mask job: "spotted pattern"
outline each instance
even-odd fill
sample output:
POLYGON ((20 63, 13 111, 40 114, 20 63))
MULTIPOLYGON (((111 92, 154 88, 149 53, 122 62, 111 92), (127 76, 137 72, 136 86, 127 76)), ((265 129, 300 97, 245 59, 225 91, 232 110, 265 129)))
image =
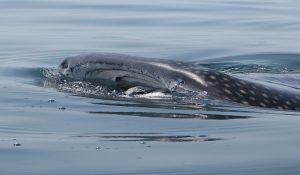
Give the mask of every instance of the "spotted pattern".
POLYGON ((212 70, 204 70, 197 74, 202 77, 207 83, 209 87, 207 88, 209 93, 213 95, 247 105, 280 109, 283 110, 300 110, 300 95, 290 92, 266 86, 265 85, 243 80, 212 70))

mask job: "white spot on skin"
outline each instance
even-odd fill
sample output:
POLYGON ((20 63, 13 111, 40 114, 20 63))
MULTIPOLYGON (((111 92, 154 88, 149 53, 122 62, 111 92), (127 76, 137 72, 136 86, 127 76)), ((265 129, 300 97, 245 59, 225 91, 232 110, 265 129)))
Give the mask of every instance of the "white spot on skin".
POLYGON ((256 91, 251 90, 249 92, 253 95, 257 94, 254 92, 256 91))
POLYGON ((270 97, 267 95, 268 94, 262 93, 262 96, 266 98, 270 97))
POLYGON ((231 86, 230 85, 226 83, 227 84, 224 84, 225 87, 230 88, 231 86))
POLYGON ((248 93, 244 90, 242 89, 238 90, 243 94, 247 94, 248 93))
POLYGON ((259 105, 265 107, 266 107, 266 104, 262 102, 260 102, 259 105))
POLYGON ((250 104, 246 101, 242 101, 243 104, 248 105, 250 104))
POLYGON ((240 97, 244 97, 242 94, 238 93, 235 94, 240 97))
POLYGON ((257 99, 254 97, 249 97, 250 100, 255 101, 257 99))
POLYGON ((286 109, 289 109, 289 107, 285 105, 282 106, 286 109))
POLYGON ((232 94, 233 93, 229 90, 227 89, 223 90, 228 94, 232 94))
POLYGON ((241 87, 241 84, 237 82, 238 83, 234 83, 239 87, 241 87))
POLYGON ((209 78, 215 80, 216 78, 216 76, 212 75, 208 76, 211 77, 209 78))
POLYGON ((271 102, 267 99, 263 99, 263 100, 265 103, 269 103, 271 102))
POLYGON ((284 102, 288 105, 291 105, 291 102, 289 101, 284 102))
POLYGON ((215 86, 215 83, 210 81, 208 81, 207 84, 211 86, 215 86))
POLYGON ((229 79, 225 77, 222 79, 226 82, 230 81, 229 80, 229 79))

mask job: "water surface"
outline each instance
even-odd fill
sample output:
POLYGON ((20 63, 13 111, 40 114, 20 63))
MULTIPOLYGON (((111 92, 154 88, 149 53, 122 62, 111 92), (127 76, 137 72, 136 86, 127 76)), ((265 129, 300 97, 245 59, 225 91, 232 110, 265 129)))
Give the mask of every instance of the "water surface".
POLYGON ((250 107, 216 99, 211 100, 188 98, 125 98, 118 96, 112 92, 100 94, 106 91, 101 87, 79 82, 66 84, 53 82, 53 75, 49 74, 55 72, 59 64, 65 57, 89 52, 110 52, 174 60, 188 61, 246 79, 267 82, 273 86, 300 89, 300 23, 299 14, 300 4, 299 0, 271 1, 214 0, 200 1, 189 0, 143 1, 128 0, 104 1, 93 0, 83 1, 65 0, 61 1, 1 0, 0 13, 0 61, 0 174, 184 174, 300 174, 300 125, 299 112, 250 107))

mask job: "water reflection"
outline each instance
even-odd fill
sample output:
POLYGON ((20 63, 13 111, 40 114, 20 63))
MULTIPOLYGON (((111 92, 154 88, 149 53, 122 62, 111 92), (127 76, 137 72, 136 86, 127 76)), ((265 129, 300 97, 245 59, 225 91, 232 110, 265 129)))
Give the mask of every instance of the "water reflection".
POLYGON ((101 111, 91 111, 88 113, 97 114, 105 114, 112 115, 131 116, 147 117, 158 118, 163 118, 182 119, 193 119, 216 120, 220 120, 239 119, 245 119, 252 118, 249 116, 234 115, 224 114, 194 114, 174 113, 165 113, 145 112, 119 112, 101 111))
POLYGON ((218 138, 210 137, 207 135, 163 135, 159 133, 101 133, 103 134, 95 135, 84 135, 72 136, 73 138, 92 137, 96 137, 101 139, 101 141, 138 141, 142 144, 145 142, 199 142, 214 141, 225 140, 221 138, 218 138))

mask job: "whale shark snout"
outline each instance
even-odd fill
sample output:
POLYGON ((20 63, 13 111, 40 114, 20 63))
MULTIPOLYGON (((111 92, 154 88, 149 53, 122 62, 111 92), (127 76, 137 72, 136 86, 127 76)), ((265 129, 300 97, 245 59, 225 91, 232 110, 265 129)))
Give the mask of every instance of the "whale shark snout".
POLYGON ((126 83, 135 86, 142 86, 150 88, 167 90, 170 92, 205 92, 209 95, 219 98, 236 102, 247 105, 271 108, 291 110, 296 110, 300 111, 300 92, 295 90, 277 88, 260 83, 240 79, 211 69, 195 67, 192 63, 181 62, 139 57, 117 54, 98 53, 94 54, 80 55, 66 58, 59 66, 60 73, 70 78, 77 80, 109 81, 115 83, 126 83))

